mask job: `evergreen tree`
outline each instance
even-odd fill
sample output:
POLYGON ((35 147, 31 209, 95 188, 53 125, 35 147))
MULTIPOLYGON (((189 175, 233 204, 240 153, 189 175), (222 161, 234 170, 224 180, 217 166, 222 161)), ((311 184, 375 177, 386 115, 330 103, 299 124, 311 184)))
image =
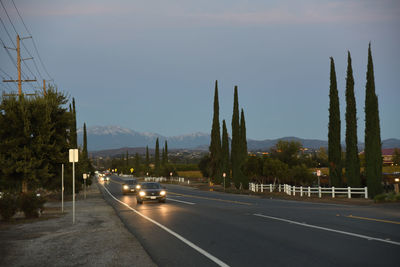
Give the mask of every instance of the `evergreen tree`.
MULTIPOLYGON (((243 165, 246 161, 248 157, 247 144, 246 129, 245 120, 244 111, 245 110, 241 109, 240 128, 240 133, 239 131, 240 136, 240 140, 241 160, 240 165, 243 166, 243 165)), ((246 175, 243 172, 242 167, 241 170, 241 181, 240 181, 244 187, 245 188, 247 189, 248 187, 248 179, 246 175)))
POLYGON ((77 128, 76 111, 75 104, 75 100, 73 97, 72 104, 72 113, 73 119, 72 117, 71 134, 71 147, 74 148, 78 148, 77 135, 77 128))
POLYGON ((82 152, 83 160, 88 160, 88 156, 87 143, 87 136, 86 127, 86 123, 84 123, 83 130, 83 147, 82 152))
POLYGON ((136 152, 135 157, 135 164, 134 171, 136 175, 139 175, 141 172, 141 158, 138 152, 137 154, 136 152))
POLYGON ((160 161, 159 144, 159 140, 157 137, 156 141, 155 152, 155 174, 158 175, 160 174, 160 161))
POLYGON ((221 138, 220 134, 219 113, 218 87, 218 83, 216 80, 215 85, 214 103, 213 112, 213 119, 211 133, 211 138, 209 150, 210 152, 210 166, 209 164, 210 172, 210 176, 213 181, 219 183, 221 182, 221 138))
POLYGON ((382 156, 381 147, 380 126, 378 102, 377 96, 375 92, 375 87, 373 63, 371 49, 371 44, 369 44, 368 55, 368 62, 366 78, 366 88, 365 111, 365 172, 369 195, 373 197, 382 192, 382 156))
POLYGON ((330 100, 329 113, 328 138, 328 148, 329 168, 330 182, 332 186, 340 186, 342 182, 342 178, 341 176, 342 172, 341 161, 341 148, 340 137, 341 133, 340 128, 340 113, 338 92, 336 78, 335 67, 333 58, 331 56, 330 61, 330 92, 329 96, 330 100))
POLYGON ((349 51, 348 54, 348 64, 347 68, 346 89, 346 152, 345 167, 347 182, 348 186, 353 187, 361 187, 360 170, 360 163, 358 155, 357 127, 356 102, 354 92, 354 81, 352 67, 351 56, 349 51))
POLYGON ((166 158, 165 147, 163 147, 161 161, 161 165, 163 168, 166 164, 166 158))
POLYGON ((64 107, 67 102, 67 98, 50 87, 46 96, 40 96, 29 98, 19 97, 21 98, 11 97, 3 98, 0 105, 0 191, 6 190, 17 191, 22 191, 33 190, 40 187, 52 190, 59 187, 61 177, 60 172, 60 163, 64 163, 67 158, 68 146, 68 134, 71 123, 71 116, 64 107))
POLYGON ((244 111, 245 110, 241 109, 240 130, 240 134, 241 144, 242 155, 243 157, 242 161, 245 161, 247 157, 248 153, 247 148, 247 144, 246 129, 245 120, 244 111))
POLYGON ((222 172, 226 174, 225 183, 225 185, 226 187, 230 187, 230 172, 229 149, 229 139, 226 124, 224 119, 223 121, 222 141, 221 158, 222 172))
POLYGON ((165 140, 165 147, 164 145, 165 153, 165 164, 168 164, 168 160, 169 162, 168 157, 168 147, 167 140, 165 140))
POLYGON ((241 144, 240 133, 239 116, 239 112, 238 95, 237 86, 235 86, 234 91, 234 100, 232 120, 231 124, 232 128, 231 152, 232 175, 232 179, 234 183, 236 188, 240 188, 241 178, 241 161, 242 155, 241 144))

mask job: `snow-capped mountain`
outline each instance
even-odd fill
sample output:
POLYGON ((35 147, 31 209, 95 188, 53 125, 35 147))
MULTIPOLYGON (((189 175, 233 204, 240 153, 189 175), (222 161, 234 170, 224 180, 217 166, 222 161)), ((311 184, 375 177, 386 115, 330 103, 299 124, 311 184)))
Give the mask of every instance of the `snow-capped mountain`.
MULTIPOLYGON (((124 128, 119 126, 95 126, 87 128, 88 144, 88 150, 91 151, 124 147, 143 147, 148 146, 152 149, 155 145, 156 139, 159 138, 160 146, 161 148, 164 144, 165 140, 167 140, 169 148, 174 149, 186 148, 187 149, 193 149, 203 145, 209 144, 210 140, 210 135, 205 133, 196 132, 196 133, 170 137, 166 137, 159 134, 146 132, 140 133, 128 128, 124 128)), ((78 136, 79 144, 82 144, 83 129, 81 127, 78 131, 78 136)))

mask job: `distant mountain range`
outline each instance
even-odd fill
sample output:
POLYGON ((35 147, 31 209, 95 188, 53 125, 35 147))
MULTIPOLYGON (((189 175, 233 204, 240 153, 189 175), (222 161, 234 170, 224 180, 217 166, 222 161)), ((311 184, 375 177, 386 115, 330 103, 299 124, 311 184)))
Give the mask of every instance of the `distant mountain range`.
MULTIPOLYGON (((164 146, 165 139, 167 140, 169 148, 182 149, 184 148, 189 149, 193 149, 208 143, 210 142, 210 135, 208 134, 198 132, 196 133, 170 137, 166 137, 155 133, 146 133, 148 132, 141 133, 127 128, 123 128, 119 126, 95 126, 87 128, 88 148, 89 151, 93 151, 119 148, 124 147, 144 147, 149 146, 149 148, 154 148, 156 140, 159 137, 160 147, 164 146)), ((82 140, 83 130, 82 128, 78 130, 78 137, 79 143, 81 146, 82 140)))
MULTIPOLYGON (((87 128, 88 142, 88 150, 91 151, 110 150, 124 148, 145 148, 147 145, 150 148, 154 148, 156 140, 159 137, 160 147, 163 147, 165 140, 167 140, 169 149, 207 150, 210 142, 210 134, 197 132, 195 133, 170 137, 166 137, 155 133, 141 133, 130 129, 117 126, 95 126, 87 128)), ((268 150, 276 144, 279 140, 292 141, 298 141, 305 147, 311 149, 317 149, 328 146, 328 141, 312 139, 305 139, 294 137, 282 137, 284 138, 260 140, 262 141, 248 139, 248 151, 264 151, 268 150)), ((382 148, 392 148, 396 147, 400 148, 400 139, 393 139, 387 139, 382 141, 382 148)), ((83 130, 79 128, 78 133, 78 138, 81 146, 83 130)), ((362 151, 364 144, 360 143, 358 148, 362 151)))

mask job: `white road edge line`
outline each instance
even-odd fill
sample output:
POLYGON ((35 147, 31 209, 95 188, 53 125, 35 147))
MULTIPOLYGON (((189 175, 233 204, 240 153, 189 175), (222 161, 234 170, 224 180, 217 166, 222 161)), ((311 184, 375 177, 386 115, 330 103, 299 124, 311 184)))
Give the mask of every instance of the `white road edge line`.
POLYGON ((311 228, 333 232, 337 233, 351 236, 369 240, 373 240, 377 241, 391 244, 400 246, 400 242, 398 242, 377 238, 349 232, 322 227, 319 226, 302 223, 286 219, 269 216, 261 214, 252 214, 255 216, 271 219, 299 225, 311 228))
POLYGON ((180 200, 173 199, 171 198, 167 198, 167 200, 174 201, 190 205, 195 205, 196 203, 189 202, 180 200))
POLYGON ((226 267, 230 267, 228 265, 214 256, 209 253, 183 237, 165 226, 152 219, 148 217, 136 210, 131 207, 127 204, 121 201, 112 195, 108 189, 103 185, 103 187, 114 200, 125 206, 131 210, 145 219, 153 223, 159 227, 166 231, 180 240, 209 259, 215 263, 220 266, 226 267))

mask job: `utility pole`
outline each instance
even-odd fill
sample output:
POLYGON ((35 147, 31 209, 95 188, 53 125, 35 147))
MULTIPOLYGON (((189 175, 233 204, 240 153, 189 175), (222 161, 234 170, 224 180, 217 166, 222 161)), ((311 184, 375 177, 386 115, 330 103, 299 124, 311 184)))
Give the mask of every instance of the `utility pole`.
MULTIPOLYGON (((21 61, 25 60, 34 59, 32 58, 21 59, 20 46, 20 41, 24 39, 33 38, 31 37, 20 38, 18 34, 16 39, 17 41, 17 48, 15 49, 16 48, 3 47, 7 49, 15 50, 17 51, 17 64, 18 76, 18 80, 3 80, 3 82, 17 82, 18 84, 18 96, 21 97, 22 95, 22 82, 36 82, 36 79, 32 79, 22 80, 21 77, 21 61)), ((12 96, 12 94, 10 95, 5 95, 8 96, 12 96)), ((29 95, 35 95, 33 94, 26 94, 29 95)))
POLYGON ((43 93, 45 97, 46 95, 46 81, 47 80, 43 79, 43 93))

